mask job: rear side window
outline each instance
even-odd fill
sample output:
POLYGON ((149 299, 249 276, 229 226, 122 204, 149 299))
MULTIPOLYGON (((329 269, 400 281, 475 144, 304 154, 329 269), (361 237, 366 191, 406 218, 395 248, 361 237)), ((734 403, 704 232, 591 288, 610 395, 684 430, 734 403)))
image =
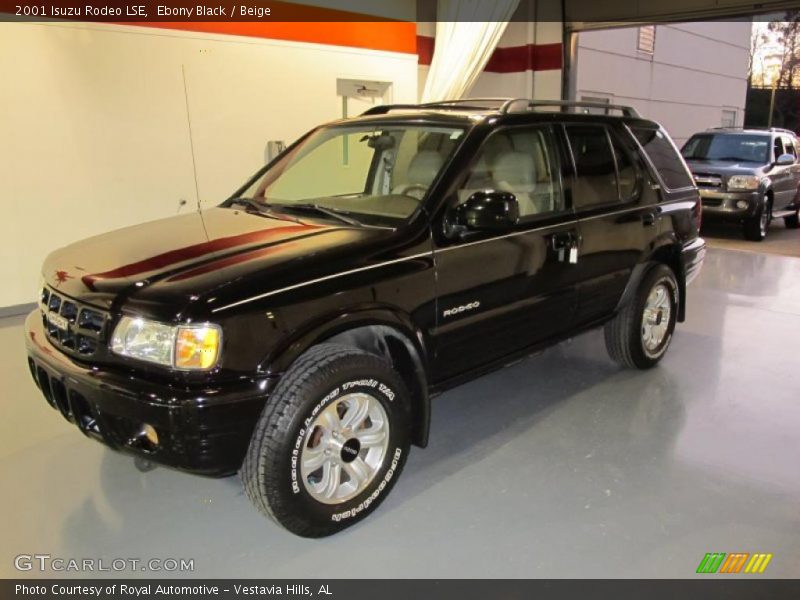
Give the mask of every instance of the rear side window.
POLYGON ((665 133, 657 128, 640 127, 633 126, 631 130, 653 165, 657 170, 666 187, 670 189, 678 189, 692 186, 693 182, 680 156, 672 143, 665 133))
POLYGON ((583 207, 611 203, 619 201, 617 175, 614 155, 609 138, 604 127, 600 126, 569 125, 566 129, 576 168, 576 179, 573 194, 577 207, 583 207))

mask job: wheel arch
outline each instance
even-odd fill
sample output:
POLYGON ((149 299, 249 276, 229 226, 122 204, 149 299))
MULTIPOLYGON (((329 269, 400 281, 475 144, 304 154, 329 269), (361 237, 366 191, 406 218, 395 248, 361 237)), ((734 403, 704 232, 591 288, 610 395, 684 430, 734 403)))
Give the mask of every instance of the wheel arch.
POLYGON ((428 364, 426 342, 423 334, 408 316, 388 308, 380 308, 341 313, 286 340, 263 361, 261 369, 280 376, 307 350, 321 343, 336 343, 356 348, 388 360, 406 383, 411 399, 412 443, 423 448, 427 445, 430 425, 430 400, 428 390, 428 364))
POLYGON ((677 322, 684 322, 686 313, 686 278, 682 255, 682 246, 675 236, 668 236, 657 241, 649 251, 643 254, 639 261, 635 266, 618 304, 617 310, 628 302, 634 295, 646 273, 656 264, 665 264, 674 272, 678 285, 678 293, 679 291, 677 322))

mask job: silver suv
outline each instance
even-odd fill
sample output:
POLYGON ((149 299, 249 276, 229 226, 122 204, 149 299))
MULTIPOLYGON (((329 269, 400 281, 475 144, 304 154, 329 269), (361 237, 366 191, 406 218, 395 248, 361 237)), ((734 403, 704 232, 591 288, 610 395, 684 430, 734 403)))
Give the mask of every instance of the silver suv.
POLYGON ((771 219, 782 217, 787 228, 798 228, 800 169, 798 158, 799 143, 794 133, 784 129, 745 129, 719 128, 695 134, 686 142, 681 151, 692 172, 701 195, 704 217, 741 223, 745 239, 760 241, 765 238, 771 219))

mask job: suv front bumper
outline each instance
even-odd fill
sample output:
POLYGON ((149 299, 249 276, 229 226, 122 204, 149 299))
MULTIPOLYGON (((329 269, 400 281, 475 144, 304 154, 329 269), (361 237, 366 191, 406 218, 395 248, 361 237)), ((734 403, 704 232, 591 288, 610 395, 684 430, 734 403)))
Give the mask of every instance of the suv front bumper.
POLYGON ((36 384, 49 404, 86 435, 116 450, 133 454, 164 465, 199 474, 217 476, 232 474, 241 466, 253 430, 274 380, 269 378, 246 380, 197 388, 157 383, 105 368, 84 366, 71 360, 50 343, 45 334, 39 309, 27 315, 25 331, 29 368, 36 384), (142 434, 145 423, 155 429, 159 440, 155 445, 142 434))
POLYGON ((707 217, 726 219, 740 219, 750 217, 755 215, 761 203, 762 197, 760 191, 730 192, 722 192, 707 190, 700 188, 700 193, 703 211, 703 217, 707 217))

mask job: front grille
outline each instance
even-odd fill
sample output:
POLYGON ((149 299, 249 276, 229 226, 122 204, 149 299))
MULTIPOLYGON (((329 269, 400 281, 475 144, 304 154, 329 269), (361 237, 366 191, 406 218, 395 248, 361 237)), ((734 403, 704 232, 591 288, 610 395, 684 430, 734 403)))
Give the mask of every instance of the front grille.
POLYGON ((46 287, 41 292, 41 308, 43 323, 48 339, 55 345, 66 353, 82 357, 90 357, 96 354, 98 350, 105 341, 107 325, 109 318, 108 313, 78 302, 46 287))
POLYGON ((716 174, 700 173, 694 173, 694 178, 698 188, 720 189, 722 186, 722 177, 716 174))
POLYGON ((702 203, 704 207, 720 207, 724 200, 717 198, 703 198, 702 203))
POLYGON ((34 381, 41 390, 48 403, 60 412, 65 419, 77 425, 84 434, 95 439, 102 440, 97 414, 92 406, 84 396, 76 390, 68 388, 63 379, 59 376, 51 375, 43 368, 35 363, 33 359, 29 358, 29 367, 34 381))

